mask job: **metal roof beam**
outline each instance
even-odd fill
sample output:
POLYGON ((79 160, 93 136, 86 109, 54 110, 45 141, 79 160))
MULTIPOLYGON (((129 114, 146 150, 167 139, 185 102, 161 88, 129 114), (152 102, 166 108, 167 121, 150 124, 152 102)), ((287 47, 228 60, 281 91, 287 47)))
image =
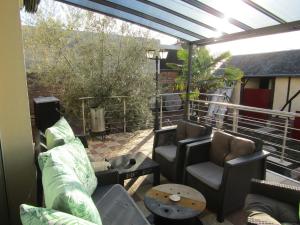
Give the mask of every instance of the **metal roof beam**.
MULTIPOLYGON (((174 15, 175 16, 179 17, 188 21, 196 24, 206 28, 212 31, 218 31, 218 29, 207 24, 194 19, 183 14, 166 7, 150 1, 146 0, 136 0, 138 1, 156 8, 174 15)), ((223 34, 226 34, 224 31, 223 34)))
POLYGON ((244 2, 253 8, 260 12, 276 21, 281 24, 287 23, 286 22, 286 21, 269 11, 261 6, 257 4, 251 0, 243 0, 244 2))
MULTIPOLYGON (((225 18, 225 14, 199 1, 195 0, 181 0, 195 7, 213 15, 220 18, 225 18)), ((228 18, 228 22, 244 30, 249 30, 253 29, 253 28, 233 18, 228 18)))
POLYGON ((105 0, 90 0, 93 2, 122 11, 136 16, 141 17, 150 21, 154 22, 181 32, 194 37, 198 39, 202 39, 205 38, 205 37, 194 32, 178 26, 168 22, 152 16, 130 8, 105 0))
POLYGON ((141 26, 146 28, 152 30, 162 33, 187 42, 190 42, 190 40, 186 39, 183 38, 174 34, 174 33, 167 32, 163 31, 165 30, 157 29, 149 25, 142 24, 129 19, 125 18, 121 16, 113 15, 92 7, 82 4, 75 0, 54 0, 60 2, 77 7, 88 10, 108 16, 116 18, 127 22, 141 26))
POLYGON ((204 46, 205 45, 214 44, 224 42, 232 41, 236 40, 249 38, 268 35, 294 31, 300 30, 300 20, 296 21, 267 27, 255 29, 247 31, 239 32, 237 33, 224 35, 218 38, 208 38, 192 42, 196 45, 204 46))

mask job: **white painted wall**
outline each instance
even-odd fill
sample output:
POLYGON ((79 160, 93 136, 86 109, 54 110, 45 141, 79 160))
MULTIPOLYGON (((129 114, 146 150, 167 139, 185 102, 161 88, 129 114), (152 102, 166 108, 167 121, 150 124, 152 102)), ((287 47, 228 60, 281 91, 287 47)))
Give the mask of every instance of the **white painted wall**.
POLYGON ((241 88, 241 81, 238 81, 235 85, 233 89, 231 100, 231 103, 236 104, 240 104, 241 88))
MULTIPOLYGON (((275 88, 274 92, 273 109, 276 110, 280 110, 286 102, 287 93, 288 89, 288 78, 286 77, 277 77, 275 80, 275 88)), ((292 77, 291 80, 290 91, 289 98, 291 98, 300 88, 300 77, 292 77)), ((294 99, 292 103, 291 112, 293 112, 300 111, 300 96, 299 96, 294 99)), ((287 106, 284 111, 288 111, 288 106, 287 106)))
MULTIPOLYGON (((289 96, 291 97, 296 93, 297 93, 298 90, 300 90, 300 77, 293 77, 292 79, 291 77, 290 94, 289 96)), ((299 95, 293 100, 291 110, 293 112, 300 111, 300 95, 299 95)))
POLYGON ((35 196, 35 171, 31 129, 27 88, 23 54, 21 28, 19 10, 19 0, 2 0, 0 10, 0 26, 1 30, 0 37, 0 125, 0 133, 1 145, 3 153, 4 167, 6 178, 6 186, 8 194, 9 211, 11 220, 11 224, 20 224, 19 209, 19 205, 22 203, 34 204, 35 196))
POLYGON ((245 88, 259 88, 260 80, 260 78, 250 78, 247 82, 245 86, 245 88))

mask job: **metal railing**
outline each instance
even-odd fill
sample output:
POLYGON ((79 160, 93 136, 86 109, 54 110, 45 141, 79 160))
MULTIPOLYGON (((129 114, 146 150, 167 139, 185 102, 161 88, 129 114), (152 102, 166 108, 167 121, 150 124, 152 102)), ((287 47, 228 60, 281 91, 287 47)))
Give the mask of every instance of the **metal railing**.
MULTIPOLYGON (((209 94, 200 93, 200 100, 190 100, 187 109, 184 108, 185 104, 185 93, 166 93, 158 95, 159 103, 159 107, 158 114, 156 114, 155 106, 152 107, 153 117, 158 117, 160 127, 176 125, 178 121, 184 118, 193 121, 211 126, 216 129, 228 130, 253 136, 260 138, 264 141, 263 149, 269 151, 271 155, 267 162, 268 168, 287 176, 300 180, 300 140, 293 136, 295 131, 299 132, 300 129, 293 127, 293 122, 296 117, 300 117, 300 114, 252 107, 242 105, 232 104, 228 102, 228 97, 223 95, 209 94)), ((130 101, 132 97, 126 96, 113 96, 105 108, 105 120, 108 126, 116 128, 116 132, 126 132, 131 128, 127 125, 132 121, 128 118, 128 111, 131 110, 130 101), (118 118, 113 118, 117 116, 113 112, 118 112, 118 118)), ((85 134, 87 130, 87 110, 90 106, 90 102, 95 97, 84 97, 80 98, 82 110, 82 126, 85 134)), ((134 123, 145 123, 145 121, 134 121, 134 123)), ((153 121, 152 121, 149 127, 153 127, 153 121)))
MULTIPOLYGON (((159 116, 159 123, 160 127, 176 125, 178 121, 185 118, 190 119, 190 115, 189 112, 186 117, 184 106, 185 106, 185 92, 179 92, 177 93, 169 93, 159 94, 159 103, 160 101, 159 113, 158 118, 159 116)), ((213 98, 219 101, 227 102, 228 100, 227 96, 223 95, 215 94, 211 94, 201 93, 201 98, 205 99, 212 98, 213 98)), ((190 101, 189 108, 192 107, 193 109, 193 101, 190 101)), ((188 113, 190 110, 191 109, 187 109, 188 113)), ((190 93, 193 94, 193 92, 190 93)))
POLYGON ((181 99, 180 95, 185 94, 183 93, 166 93, 162 94, 159 94, 159 103, 160 101, 159 108, 159 116, 158 114, 160 127, 169 126, 177 124, 177 120, 178 121, 184 118, 184 103, 181 99))
POLYGON ((271 155, 268 159, 267 164, 270 169, 285 175, 300 180, 300 140, 294 137, 294 131, 300 131, 300 129, 293 127, 293 122, 296 117, 300 117, 300 114, 273 110, 246 106, 217 101, 203 100, 191 100, 189 103, 188 118, 197 122, 211 126, 216 129, 228 130, 261 138, 264 142, 263 149, 269 151, 271 155))
MULTIPOLYGON (((117 132, 122 132, 126 133, 128 130, 132 130, 133 126, 133 123, 137 125, 146 123, 144 121, 140 121, 137 119, 131 119, 127 116, 134 110, 131 106, 134 97, 126 96, 111 96, 104 99, 109 99, 108 103, 103 106, 105 112, 105 116, 104 116, 106 128, 112 131, 117 132)), ((81 101, 81 106, 82 128, 85 135, 89 132, 90 128, 89 121, 90 117, 88 114, 92 104, 90 103, 98 98, 94 97, 82 97, 78 99, 81 101)))
MULTIPOLYGON (((109 113, 113 112, 114 111, 119 111, 119 112, 123 111, 123 121, 122 119, 123 125, 123 130, 125 133, 127 128, 126 123, 126 99, 129 97, 127 96, 114 96, 110 97, 107 98, 111 99, 115 99, 120 101, 122 103, 114 103, 110 104, 110 108, 109 110, 105 110, 105 117, 106 121, 109 119, 109 113), (120 107, 120 105, 123 106, 122 109, 111 109, 111 107, 115 106, 115 105, 120 107)), ((84 135, 86 135, 87 129, 87 118, 86 120, 87 109, 90 108, 90 101, 96 99, 96 97, 82 97, 78 99, 81 101, 82 123, 82 127, 84 135)), ((112 122, 108 123, 106 122, 106 125, 112 125, 110 124, 115 123, 117 122, 112 122)))

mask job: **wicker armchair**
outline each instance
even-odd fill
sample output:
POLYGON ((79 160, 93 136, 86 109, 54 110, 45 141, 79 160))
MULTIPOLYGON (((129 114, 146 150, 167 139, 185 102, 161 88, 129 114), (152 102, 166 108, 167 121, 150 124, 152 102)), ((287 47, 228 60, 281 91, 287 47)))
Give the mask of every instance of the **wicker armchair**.
POLYGON ((217 220, 223 223, 225 215, 243 207, 245 198, 250 188, 250 182, 252 178, 265 179, 265 163, 268 153, 262 150, 262 141, 258 139, 236 134, 233 136, 227 136, 232 138, 234 137, 251 142, 253 149, 254 148, 252 153, 237 157, 232 157, 227 161, 224 160, 231 154, 226 155, 220 152, 216 155, 223 160, 219 166, 218 162, 213 161, 212 149, 215 144, 219 145, 218 150, 223 150, 222 143, 223 142, 218 136, 217 131, 212 139, 197 142, 187 145, 187 152, 185 164, 184 184, 193 187, 201 192, 207 198, 207 207, 213 211, 217 211, 217 220))
POLYGON ((251 183, 251 188, 250 192, 247 197, 245 203, 245 209, 248 215, 248 224, 269 224, 276 225, 284 223, 285 224, 300 224, 298 213, 299 208, 300 194, 300 187, 276 183, 274 182, 253 179, 251 183))
POLYGON ((155 132, 153 148, 152 159, 160 164, 161 173, 169 180, 176 183, 182 183, 183 176, 183 172, 184 160, 186 153, 186 145, 197 141, 204 140, 210 138, 212 130, 210 127, 203 126, 185 121, 179 121, 177 128, 156 130, 155 132))

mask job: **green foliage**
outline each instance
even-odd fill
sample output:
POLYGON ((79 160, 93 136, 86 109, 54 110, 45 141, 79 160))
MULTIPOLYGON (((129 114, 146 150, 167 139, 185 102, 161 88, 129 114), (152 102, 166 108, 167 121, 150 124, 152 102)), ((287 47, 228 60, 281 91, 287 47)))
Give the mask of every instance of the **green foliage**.
MULTIPOLYGON (((214 58, 205 47, 201 47, 194 49, 192 60, 192 72, 191 89, 194 93, 189 98, 198 98, 200 92, 205 92, 214 90, 228 86, 233 85, 235 81, 239 80, 243 77, 243 73, 240 69, 232 67, 225 68, 223 75, 214 75, 214 71, 217 66, 224 61, 229 59, 231 56, 229 52, 225 52, 220 55, 214 58)), ((184 91, 186 88, 187 79, 188 75, 188 52, 184 49, 180 49, 177 53, 177 58, 183 61, 183 65, 179 65, 172 63, 167 64, 171 69, 176 69, 180 72, 180 76, 176 80, 175 88, 180 91, 184 91)))
MULTIPOLYGON (((126 100, 130 106, 128 109, 128 117, 133 119, 131 123, 136 125, 137 121, 148 121, 152 118, 147 101, 154 92, 154 71, 145 56, 146 49, 157 48, 157 43, 150 39, 148 33, 136 28, 133 28, 126 23, 117 23, 116 20, 85 11, 77 11, 72 9, 67 16, 67 21, 62 22, 61 20, 43 15, 39 15, 34 27, 23 26, 24 42, 27 68, 27 72, 36 74, 38 81, 60 98, 65 108, 68 115, 80 118, 80 102, 78 99, 85 96, 92 96, 98 99, 91 104, 103 107, 108 111, 112 110, 112 106, 113 101, 108 97, 115 96, 131 96, 126 100)), ((117 119, 122 118, 123 113, 122 103, 117 110, 121 111, 115 115, 117 119)), ((140 125, 144 126, 145 122, 140 125)))

